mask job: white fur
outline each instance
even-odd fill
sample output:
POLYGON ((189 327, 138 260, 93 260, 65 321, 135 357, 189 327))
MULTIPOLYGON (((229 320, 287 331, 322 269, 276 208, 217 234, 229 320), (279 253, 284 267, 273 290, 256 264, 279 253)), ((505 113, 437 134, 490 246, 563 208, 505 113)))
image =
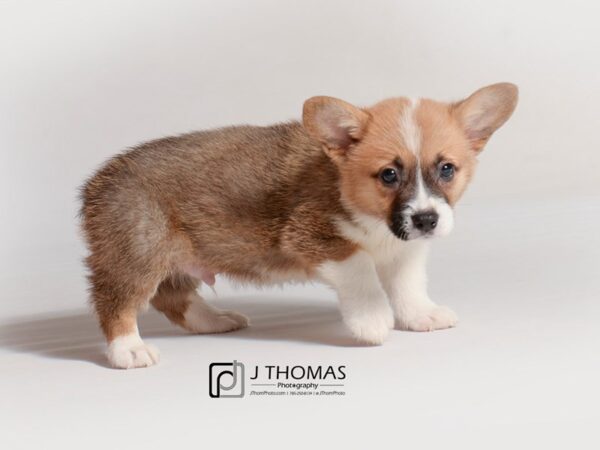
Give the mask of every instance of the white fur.
POLYGON ((403 251, 390 261, 378 264, 377 269, 382 285, 390 300, 398 326, 403 329, 418 331, 430 331, 454 326, 458 320, 456 316, 449 308, 437 306, 429 297, 427 291, 426 262, 429 242, 421 240, 408 241, 403 251))
POLYGON ((407 242, 401 240, 392 233, 386 222, 373 216, 357 213, 354 216, 352 221, 339 220, 337 224, 338 229, 343 236, 352 241, 358 244, 378 263, 384 261, 390 261, 406 246, 407 242))
POLYGON ((420 166, 420 161, 417 166, 416 184, 415 195, 413 199, 409 202, 409 206, 415 211, 426 210, 430 205, 430 194, 424 183, 420 166))
MULTIPOLYGON (((191 303, 184 314, 184 326, 189 330, 196 333, 218 333, 236 330, 248 326, 248 319, 244 316, 232 311, 223 311, 205 303, 196 292, 190 294, 191 303)), ((107 357, 112 367, 126 369, 152 366, 160 361, 159 352, 154 346, 143 343, 136 326, 135 331, 129 334, 117 337, 110 342, 107 351, 107 357)))
POLYGON ((454 226, 454 212, 451 206, 442 198, 435 196, 430 197, 430 202, 432 209, 436 211, 438 215, 438 223, 432 235, 434 237, 440 237, 448 235, 452 230, 454 226))
POLYGON ((191 303, 184 314, 185 328, 194 333, 219 333, 237 330, 248 326, 248 319, 241 314, 231 311, 226 311, 220 310, 208 304, 194 291, 190 296, 191 303))
POLYGON ((414 227, 411 218, 413 214, 424 211, 433 210, 438 214, 438 222, 436 228, 425 236, 430 237, 440 237, 448 235, 452 231, 454 224, 454 214, 453 210, 447 202, 441 197, 431 195, 423 184, 421 175, 419 171, 417 182, 417 192, 415 198, 408 202, 406 211, 403 212, 404 220, 407 225, 406 230, 408 233, 408 239, 414 239, 422 236, 422 232, 414 227))
MULTIPOLYGON (((397 322, 400 328, 418 331, 427 331, 455 326, 457 319, 456 315, 447 308, 438 306, 430 300, 427 293, 426 260, 429 243, 422 239, 403 241, 395 236, 384 221, 362 214, 357 214, 352 222, 338 221, 338 227, 342 235, 364 248, 361 258, 365 258, 365 253, 375 266, 379 283, 390 302, 397 322)), ((348 289, 356 289, 357 296, 359 292, 353 285, 372 285, 371 273, 348 259, 347 268, 355 267, 357 273, 347 275, 348 289)), ((363 266, 369 266, 368 262, 362 262, 363 266)), ((357 304, 360 300, 354 300, 357 304)))
POLYGON ((419 105, 419 100, 410 99, 407 107, 402 110, 399 123, 401 135, 403 139, 405 147, 414 154, 417 160, 416 173, 416 183, 415 196, 407 204, 408 207, 403 215, 409 240, 420 237, 423 234, 413 226, 411 216, 416 213, 431 210, 435 211, 439 215, 438 224, 430 236, 443 236, 448 234, 452 230, 454 221, 452 209, 443 198, 432 195, 425 184, 422 175, 421 160, 422 133, 415 117, 415 113, 419 105))
POLYGON ((109 345, 107 351, 108 360, 112 367, 124 369, 147 367, 159 362, 159 351, 153 346, 145 344, 142 340, 137 329, 134 332, 127 335, 120 336, 112 340, 109 345))
POLYGON ((400 131, 406 148, 418 157, 421 147, 422 136, 421 131, 414 116, 419 104, 419 99, 409 99, 409 105, 404 109, 400 118, 400 131))
POLYGON ((363 250, 342 262, 329 262, 322 265, 319 271, 321 278, 337 290, 342 314, 347 325, 356 336, 368 342, 380 343, 387 334, 389 309, 382 305, 390 301, 396 321, 401 328, 418 331, 427 331, 454 326, 457 320, 456 315, 447 308, 438 306, 431 301, 427 293, 425 266, 428 244, 426 240, 418 239, 424 234, 413 226, 411 216, 416 213, 429 210, 435 210, 439 217, 435 231, 425 236, 438 236, 448 234, 453 226, 453 211, 444 199, 431 195, 423 180, 420 164, 420 157, 422 134, 414 115, 419 101, 411 101, 401 114, 399 125, 404 144, 417 158, 417 171, 415 195, 408 203, 403 219, 409 240, 404 241, 394 235, 385 221, 366 214, 354 213, 352 220, 339 220, 337 226, 343 236, 359 245, 363 250))
POLYGON ((394 324, 393 315, 389 305, 387 297, 380 283, 372 257, 366 251, 359 251, 344 261, 329 261, 321 265, 318 269, 319 278, 337 291, 342 317, 349 329, 358 340, 365 343, 379 345, 384 341, 394 324))

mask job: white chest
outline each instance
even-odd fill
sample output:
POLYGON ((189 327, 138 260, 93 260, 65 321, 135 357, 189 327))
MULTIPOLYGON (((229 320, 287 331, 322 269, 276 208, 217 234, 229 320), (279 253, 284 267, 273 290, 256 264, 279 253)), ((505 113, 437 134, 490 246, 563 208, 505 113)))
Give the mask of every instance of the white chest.
POLYGON ((421 250, 429 244, 422 239, 407 241, 403 241, 393 234, 385 222, 377 218, 365 215, 356 215, 353 222, 340 220, 338 223, 338 227, 342 235, 346 238, 360 245, 364 250, 370 254, 377 263, 385 263, 411 256, 416 250, 421 250))

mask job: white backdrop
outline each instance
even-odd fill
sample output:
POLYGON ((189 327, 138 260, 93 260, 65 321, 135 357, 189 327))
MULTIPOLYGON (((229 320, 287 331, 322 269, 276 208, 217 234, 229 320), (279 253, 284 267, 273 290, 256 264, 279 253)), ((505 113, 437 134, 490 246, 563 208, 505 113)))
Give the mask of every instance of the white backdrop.
POLYGON ((202 421, 231 440, 227 426, 236 409, 212 402, 215 415, 207 414, 204 379, 207 361, 233 357, 332 361, 340 358, 352 366, 354 401, 327 403, 316 411, 314 403, 295 404, 274 416, 273 403, 239 403, 236 418, 245 435, 262 438, 262 428, 248 418, 269 420, 278 427, 267 431, 285 441, 301 432, 291 426, 313 416, 318 432, 339 424, 340 434, 329 438, 353 448, 391 441, 368 431, 380 427, 399 434, 393 444, 465 438, 471 443, 481 436, 496 436, 486 449, 517 433, 537 445, 544 432, 550 443, 589 444, 584 430, 594 416, 588 397, 597 394, 597 318, 600 199, 600 3, 591 1, 349 1, 345 0, 261 1, 0 1, 0 318, 10 323, 0 335, 0 347, 9 349, 3 360, 0 398, 12 405, 9 426, 20 432, 10 447, 15 449, 31 425, 62 440, 61 423, 76 423, 68 439, 75 446, 95 427, 81 420, 78 411, 89 410, 103 416, 104 435, 94 437, 96 443, 134 443, 147 433, 161 443, 202 421), (329 320, 340 334, 335 307, 302 314, 311 297, 334 298, 327 290, 289 288, 274 295, 306 297, 290 305, 275 307, 286 331, 276 328, 264 305, 245 307, 256 327, 233 337, 200 337, 211 346, 170 334, 168 323, 152 322, 141 331, 159 327, 154 336, 166 357, 159 368, 123 375, 93 364, 101 341, 92 319, 63 312, 85 306, 85 284, 80 260, 84 253, 77 229, 77 188, 108 156, 144 140, 187 131, 237 123, 265 124, 300 117, 303 100, 317 94, 336 96, 363 106, 391 96, 408 95, 454 100, 497 81, 512 81, 520 86, 520 103, 513 118, 493 137, 482 157, 476 179, 459 207, 456 233, 433 252, 431 285, 435 298, 458 309, 463 322, 456 330, 425 336, 398 332, 385 347, 365 350, 313 344, 329 331, 306 328, 312 320, 329 320), (157 421, 152 395, 185 411, 166 425, 157 421), (46 313, 58 315, 59 319, 13 319, 46 313), (135 398, 137 423, 123 402, 135 398), (37 392, 39 370, 49 381, 37 392), (79 349, 60 359, 61 352, 77 343, 79 349), (365 432, 355 440, 349 438, 348 429, 365 432), (189 390, 198 377, 200 394, 189 390), (289 342, 299 334, 305 342, 289 342))
POLYGON ((237 123, 265 124, 299 117, 304 99, 317 94, 335 95, 364 106, 386 97, 404 95, 457 99, 488 83, 511 80, 521 87, 521 101, 513 119, 491 142, 468 197, 482 201, 491 197, 535 196, 542 193, 575 194, 598 188, 600 176, 600 76, 600 33, 596 24, 600 9, 597 2, 449 1, 237 1, 164 2, 0 2, 0 169, 1 197, 0 246, 11 258, 26 249, 61 248, 74 245, 77 188, 104 159, 130 145, 167 134, 237 123))

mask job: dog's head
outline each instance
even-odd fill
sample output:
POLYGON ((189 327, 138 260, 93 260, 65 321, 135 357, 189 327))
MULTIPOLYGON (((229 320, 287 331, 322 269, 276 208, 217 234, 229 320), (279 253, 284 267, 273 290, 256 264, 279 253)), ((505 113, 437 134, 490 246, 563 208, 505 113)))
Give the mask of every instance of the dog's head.
POLYGON ((383 101, 370 108, 361 109, 341 100, 329 97, 313 97, 304 103, 303 124, 308 133, 322 144, 326 152, 339 169, 342 202, 354 213, 366 214, 386 221, 394 234, 403 240, 444 235, 451 231, 453 224, 453 207, 463 193, 474 172, 477 156, 493 133, 509 119, 517 103, 518 89, 514 84, 500 83, 480 89, 466 99, 455 103, 443 103, 426 99, 414 100, 395 98, 383 101))

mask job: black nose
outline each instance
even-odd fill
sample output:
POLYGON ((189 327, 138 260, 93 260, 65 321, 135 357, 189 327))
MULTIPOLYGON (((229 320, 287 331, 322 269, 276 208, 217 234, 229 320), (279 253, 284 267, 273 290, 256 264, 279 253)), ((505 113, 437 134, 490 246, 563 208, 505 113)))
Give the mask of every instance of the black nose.
POLYGON ((412 215, 412 221, 415 227, 419 230, 423 232, 428 232, 432 230, 436 227, 438 220, 438 213, 431 211, 426 211, 412 215))

